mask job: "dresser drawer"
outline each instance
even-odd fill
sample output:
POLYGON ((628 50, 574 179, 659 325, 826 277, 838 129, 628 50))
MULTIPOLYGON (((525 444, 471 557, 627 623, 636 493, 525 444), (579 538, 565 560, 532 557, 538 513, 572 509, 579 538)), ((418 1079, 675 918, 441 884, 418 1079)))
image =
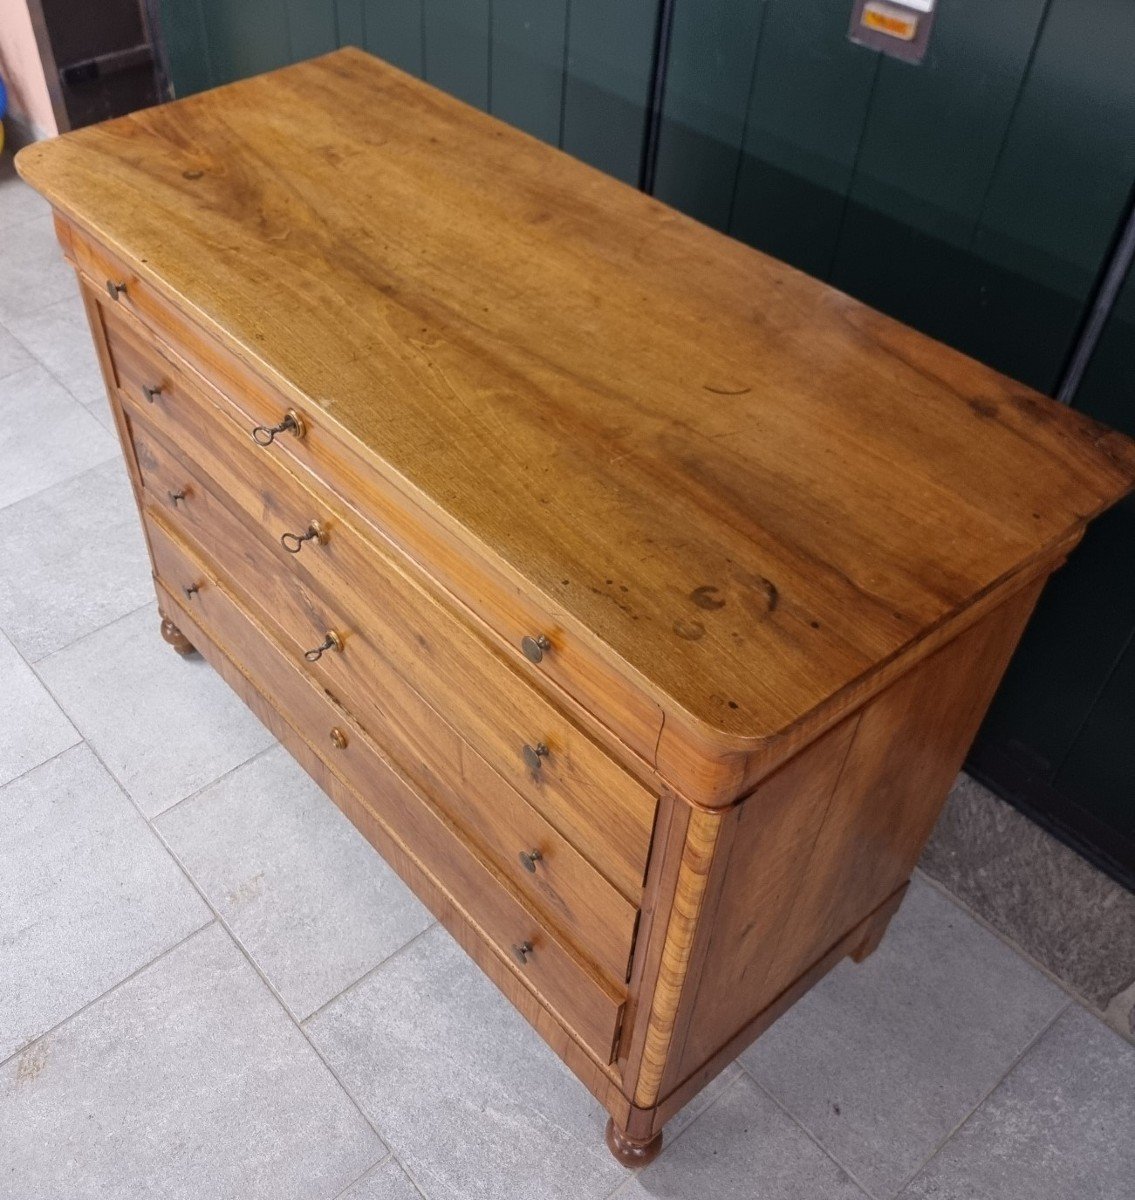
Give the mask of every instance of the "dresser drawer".
MULTIPOLYGON (((207 335, 102 246, 71 226, 67 234, 75 261, 101 301, 112 357, 117 362, 116 337, 126 326, 113 318, 122 313, 143 323, 177 362, 186 364, 223 401, 249 443, 254 427, 277 425, 291 408, 297 410, 305 425, 303 438, 282 434, 258 453, 310 472, 343 496, 375 532, 416 562, 428 564, 429 573, 498 636, 518 669, 557 686, 607 727, 640 758, 646 771, 653 765, 663 719, 660 706, 582 638, 566 628, 552 606, 543 605, 501 570, 473 560, 461 537, 437 521, 393 479, 379 474, 373 462, 360 453, 352 439, 331 428, 320 410, 286 398, 220 344, 207 335), (106 292, 107 280, 127 285, 114 303, 106 292), (540 656, 535 664, 526 657, 523 647, 540 656)), ((131 379, 131 386, 153 385, 151 378, 131 379)))
MULTIPOLYGON (((230 420, 130 334, 115 338, 120 387, 136 420, 152 426, 203 472, 213 493, 242 514, 257 533, 209 532, 218 515, 203 495, 179 502, 177 519, 196 524, 198 539, 250 596, 271 589, 273 615, 295 641, 298 653, 317 647, 331 630, 344 639, 344 652, 325 655, 317 668, 364 722, 383 704, 371 681, 395 670, 630 899, 638 901, 648 856, 656 799, 451 613, 407 577, 344 520, 272 460, 263 458, 230 420), (304 534, 315 522, 327 540, 311 540, 291 555, 280 544, 281 533, 304 534), (248 543, 258 535, 258 557, 248 543)), ((181 486, 167 478, 152 489, 159 504, 181 486)))
POLYGON ((212 637, 338 776, 362 797, 401 843, 516 968, 517 973, 604 1063, 612 1061, 624 991, 586 968, 550 927, 539 920, 474 852, 443 812, 415 789, 371 741, 365 732, 295 669, 262 628, 244 612, 211 573, 153 514, 144 516, 160 586, 177 605, 174 622, 183 608, 212 637), (185 600, 185 588, 195 588, 191 600, 185 600))
MULTIPOLYGON (((364 666, 367 703, 361 719, 354 676, 346 689, 336 662, 307 664, 290 628, 306 621, 313 631, 321 627, 321 608, 302 581, 283 575, 268 549, 212 493, 203 477, 181 461, 136 419, 130 425, 144 487, 143 506, 198 547, 213 574, 219 573, 226 585, 269 631, 297 669, 314 677, 322 688, 364 725, 415 786, 428 792, 482 849, 502 874, 588 958, 618 983, 626 980, 638 910, 386 664, 370 653, 364 666)), ((357 651, 361 643, 355 639, 349 649, 357 651)))

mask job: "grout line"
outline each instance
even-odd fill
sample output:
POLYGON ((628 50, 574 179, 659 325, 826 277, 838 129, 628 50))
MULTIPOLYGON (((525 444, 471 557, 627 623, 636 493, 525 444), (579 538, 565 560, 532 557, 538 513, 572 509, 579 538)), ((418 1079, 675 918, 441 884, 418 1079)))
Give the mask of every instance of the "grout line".
POLYGON ((986 1103, 989 1099, 1004 1083, 1030 1051, 1043 1039, 1059 1019, 1072 1007, 1072 1003, 1068 1002, 1061 1006, 1052 1018, 1044 1024, 1019 1052, 993 1085, 987 1089, 978 1101, 950 1130, 938 1143, 930 1154, 925 1157, 914 1171, 903 1180, 896 1194, 900 1196, 905 1189, 928 1167, 931 1162, 986 1103))
POLYGON ((396 1164, 408 1180, 416 1195, 420 1196, 422 1200, 426 1200, 427 1194, 425 1189, 418 1181, 416 1177, 407 1166, 395 1152, 391 1151, 390 1157, 396 1164))
POLYGON ((438 926, 439 922, 430 913, 430 924, 365 971, 365 972, 300 1020, 301 1025, 305 1025, 319 1016, 329 1007, 349 992, 363 983, 374 973, 395 959, 438 926))
POLYGON ((1103 1011, 1071 984, 1057 974, 1043 962, 1035 957, 1006 933, 950 890, 947 885, 920 867, 916 867, 915 872, 924 882, 936 890, 979 925, 990 933, 1082 1007, 1130 1043, 1135 1045, 1135 1033, 1126 1033, 1107 1022, 1103 1011))
POLYGON ((210 781, 156 813, 149 816, 143 813, 147 823, 156 828, 156 823, 185 804, 198 798, 204 793, 242 769, 252 764, 273 751, 282 748, 282 743, 275 739, 272 744, 255 753, 240 763, 225 770, 210 781))
MULTIPOLYGON (((75 730, 79 739, 75 742, 40 762, 26 769, 0 785, 0 795, 10 785, 16 783, 40 768, 45 766, 71 751, 87 743, 79 731, 75 730)), ((118 784, 117 780, 113 781, 118 784)))
POLYGON ((373 1162, 358 1175, 345 1185, 331 1200, 339 1200, 364 1179, 392 1158, 392 1154, 389 1150, 373 1162))
POLYGON ((4 1069, 13 1061, 24 1054, 31 1048, 44 1039, 51 1036, 92 1007, 117 991, 138 976, 184 945, 189 941, 214 925, 214 920, 210 919, 159 953, 98 995, 90 1000, 48 1029, 37 1035, 6 1058, 0 1061, 0 1070, 4 1069))
MULTIPOLYGON (((51 650, 37 658, 31 659, 21 654, 26 664, 35 674, 40 683, 47 689, 47 685, 39 676, 35 666, 70 648, 85 639, 108 628, 119 621, 136 614, 154 603, 152 598, 125 613, 113 618, 109 621, 95 629, 78 635, 70 641, 51 650)), ((70 719, 69 715, 58 700, 55 701, 70 719)), ((7 634, 8 638, 12 640, 11 635, 7 634)))
MULTIPOLYGON (((862 1182, 849 1167, 836 1157, 835 1153, 820 1141, 799 1118, 749 1071, 739 1063, 742 1072, 762 1094, 766 1096, 819 1151, 843 1173, 847 1175, 859 1190, 871 1200, 887 1200, 886 1197, 879 1196, 862 1182)), ((893 1195, 898 1195, 902 1189, 898 1189, 893 1195)))
POLYGON ((384 1137, 341 1078, 306 1032, 300 1022, 239 937, 208 897, 170 845, 162 836, 159 830, 151 824, 152 829, 214 916, 215 920, 226 933, 283 1011, 315 1055, 386 1150, 390 1149, 384 1137))

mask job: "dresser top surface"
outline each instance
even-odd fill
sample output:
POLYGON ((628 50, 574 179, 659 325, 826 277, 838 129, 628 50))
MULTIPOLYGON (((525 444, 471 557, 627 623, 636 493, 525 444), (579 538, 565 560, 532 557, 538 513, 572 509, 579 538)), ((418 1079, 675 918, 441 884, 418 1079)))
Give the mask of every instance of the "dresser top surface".
POLYGON ((1134 444, 818 282, 714 231, 356 50, 348 50, 35 145, 20 153, 20 172, 62 212, 129 261, 144 278, 313 414, 325 413, 365 457, 484 555, 608 647, 660 700, 738 747, 781 734, 1019 571, 1051 554, 1135 482, 1134 444))

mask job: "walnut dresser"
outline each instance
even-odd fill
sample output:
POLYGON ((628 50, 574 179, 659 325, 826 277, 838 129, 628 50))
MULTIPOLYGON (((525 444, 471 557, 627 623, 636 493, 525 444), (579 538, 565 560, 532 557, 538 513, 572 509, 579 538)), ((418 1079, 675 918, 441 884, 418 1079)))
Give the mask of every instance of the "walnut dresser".
POLYGON ((623 1163, 656 1154, 664 1122, 842 957, 864 958, 879 941, 1040 590, 1095 516, 1135 482, 1135 445, 945 347, 352 49, 26 148, 18 169, 54 206, 62 249, 77 272, 149 545, 165 638, 181 654, 196 648, 263 719, 611 1114, 607 1142, 623 1163))

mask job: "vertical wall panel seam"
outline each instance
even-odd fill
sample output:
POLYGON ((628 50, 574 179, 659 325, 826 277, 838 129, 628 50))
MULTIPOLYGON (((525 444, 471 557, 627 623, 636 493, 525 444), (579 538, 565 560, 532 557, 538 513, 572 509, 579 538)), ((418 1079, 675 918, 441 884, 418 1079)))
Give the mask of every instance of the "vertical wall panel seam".
POLYGON ((981 198, 970 233, 967 249, 972 252, 977 235, 983 224, 987 207, 1009 138, 1038 50, 1042 36, 1052 8, 1053 0, 1047 0, 1037 26, 1025 64, 1020 76, 1018 87, 1008 114, 1002 137, 981 198))
POLYGON ((643 145, 640 158, 639 189, 654 194, 658 153, 670 56, 670 45, 677 0, 657 0, 656 24, 643 133, 643 145))
POLYGON ((1051 773, 1050 779, 1054 788, 1057 780, 1083 733, 1092 715, 1098 706, 1112 679, 1126 655, 1135 644, 1135 627, 1133 627, 1099 687, 1096 691, 1082 718, 1078 723, 1074 734, 1069 740, 1065 751, 1051 773))
POLYGON ((870 122, 871 111, 881 69, 883 56, 881 52, 876 51, 876 63, 864 109, 864 117, 852 162, 848 181, 844 194, 835 238, 833 239, 831 257, 822 278, 826 281, 830 281, 843 237, 850 200, 858 172, 867 129, 870 122))
POLYGON ((493 49, 495 36, 494 31, 494 0, 487 0, 487 58, 486 69, 487 73, 486 90, 486 111, 491 114, 493 110, 493 49))
POLYGON ((755 44, 749 85, 736 159, 725 230, 731 234, 734 226, 735 210, 740 183, 741 169, 744 157, 752 110, 755 96, 757 73, 768 20, 768 10, 774 0, 764 0, 760 9, 760 25, 755 44))
POLYGON ((209 88, 216 86, 208 29, 205 19, 204 8, 204 0, 196 0, 195 4, 201 36, 201 41, 209 88))
POLYGON ((562 149, 564 144, 567 100, 567 85, 569 68, 571 27, 571 0, 566 0, 565 7, 562 67, 560 98, 559 128, 557 146, 562 149))

